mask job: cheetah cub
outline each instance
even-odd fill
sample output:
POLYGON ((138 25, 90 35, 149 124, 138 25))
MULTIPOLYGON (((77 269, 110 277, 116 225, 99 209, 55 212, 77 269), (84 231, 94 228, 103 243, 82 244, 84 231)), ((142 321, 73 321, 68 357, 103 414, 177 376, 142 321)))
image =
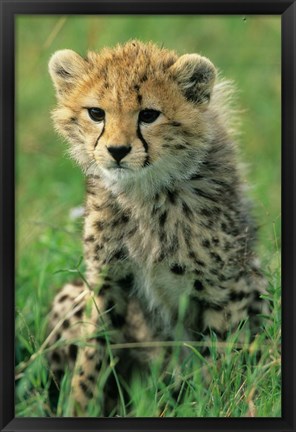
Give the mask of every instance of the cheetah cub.
POLYGON ((255 228, 250 217, 226 109, 229 92, 225 83, 216 83, 216 70, 210 60, 197 54, 178 55, 149 43, 131 41, 123 45, 96 53, 90 51, 85 59, 71 50, 57 51, 49 61, 49 70, 56 90, 57 106, 52 115, 56 129, 70 144, 70 154, 81 167, 87 179, 84 232, 85 281, 67 284, 55 297, 50 319, 52 342, 63 340, 51 354, 50 362, 54 375, 62 374, 66 367, 72 367, 71 398, 75 415, 84 415, 89 404, 101 405, 101 415, 110 415, 110 408, 117 395, 118 375, 126 377, 135 367, 146 368, 151 360, 162 355, 161 341, 205 341, 204 355, 214 332, 221 341, 243 321, 254 335, 259 325, 258 314, 266 311, 267 306, 261 295, 265 290, 265 283, 254 250, 255 228), (116 368, 108 379, 99 376, 116 357, 116 368))

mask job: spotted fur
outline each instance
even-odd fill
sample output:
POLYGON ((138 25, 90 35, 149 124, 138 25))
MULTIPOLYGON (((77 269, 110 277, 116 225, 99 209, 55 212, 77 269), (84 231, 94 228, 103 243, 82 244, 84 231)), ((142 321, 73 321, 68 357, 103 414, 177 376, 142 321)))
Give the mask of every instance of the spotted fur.
MULTIPOLYGON (((196 54, 188 54, 178 57, 176 53, 137 41, 132 42, 96 53, 90 52, 85 59, 70 50, 57 51, 50 60, 49 70, 57 92, 58 105, 52 114, 56 130, 70 142, 69 153, 81 167, 87 178, 84 242, 87 284, 68 284, 56 296, 51 314, 51 328, 56 339, 63 339, 66 345, 53 351, 51 357, 53 371, 62 371, 67 364, 74 368, 72 391, 77 413, 84 413, 89 400, 104 401, 96 386, 102 365, 110 355, 110 343, 175 340, 181 296, 187 297, 187 312, 182 316, 183 340, 198 340, 209 337, 212 330, 222 340, 246 318, 254 335, 259 324, 257 315, 268 308, 260 295, 265 292, 265 284, 254 249, 256 229, 250 216, 228 110, 229 84, 216 81, 216 69, 209 60, 196 54), (153 121, 142 121, 150 117, 153 121)), ((134 368, 138 364, 146 364, 159 353, 158 347, 117 351, 127 365, 126 355, 134 368)))

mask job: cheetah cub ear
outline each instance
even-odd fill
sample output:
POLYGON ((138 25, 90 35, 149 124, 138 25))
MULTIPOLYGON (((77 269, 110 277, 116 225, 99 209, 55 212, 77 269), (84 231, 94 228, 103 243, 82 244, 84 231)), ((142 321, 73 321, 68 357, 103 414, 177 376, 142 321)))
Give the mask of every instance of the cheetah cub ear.
POLYGON ((216 76, 216 70, 213 64, 208 59, 197 54, 185 54, 178 59, 170 68, 173 75, 179 84, 183 93, 187 100, 199 104, 203 104, 209 102, 212 89, 213 88, 216 76))
POLYGON ((49 72, 54 84, 57 91, 57 96, 61 96, 70 89, 81 76, 86 72, 87 68, 87 61, 83 59, 80 55, 73 51, 68 49, 64 49, 54 53, 49 62, 49 72))

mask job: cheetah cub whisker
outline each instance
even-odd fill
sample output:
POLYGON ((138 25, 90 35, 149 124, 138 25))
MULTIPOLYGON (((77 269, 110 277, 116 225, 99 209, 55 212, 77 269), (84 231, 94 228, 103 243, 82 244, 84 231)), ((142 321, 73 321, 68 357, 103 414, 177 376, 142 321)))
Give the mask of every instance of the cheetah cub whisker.
MULTIPOLYGON (((261 296, 265 291, 265 283, 254 251, 255 227, 250 215, 227 105, 231 89, 228 82, 217 82, 217 72, 210 60, 197 54, 179 55, 150 43, 131 41, 111 49, 107 48, 98 53, 89 52, 85 58, 70 50, 57 51, 49 61, 49 71, 56 90, 57 106, 53 112, 54 127, 69 143, 69 154, 81 167, 87 178, 84 233, 84 255, 88 285, 95 294, 83 297, 78 305, 72 301, 85 289, 83 281, 67 284, 55 297, 50 319, 52 329, 73 303, 76 309, 71 319, 65 319, 56 339, 81 340, 79 344, 64 345, 51 352, 50 362, 53 372, 62 373, 69 365, 73 370, 71 389, 74 415, 87 415, 88 403, 98 404, 100 415, 110 415, 118 397, 117 386, 109 380, 100 394, 98 383, 102 368, 110 363, 111 345, 131 344, 131 348, 116 350, 116 373, 125 375, 137 367, 143 368, 153 359, 163 355, 161 344, 146 342, 190 341, 209 341, 213 331, 220 343, 244 321, 254 336, 260 323, 257 314, 266 313, 267 305, 261 296), (140 350, 132 344, 145 343, 140 350)), ((180 354, 183 359, 188 353, 185 347, 180 354)))

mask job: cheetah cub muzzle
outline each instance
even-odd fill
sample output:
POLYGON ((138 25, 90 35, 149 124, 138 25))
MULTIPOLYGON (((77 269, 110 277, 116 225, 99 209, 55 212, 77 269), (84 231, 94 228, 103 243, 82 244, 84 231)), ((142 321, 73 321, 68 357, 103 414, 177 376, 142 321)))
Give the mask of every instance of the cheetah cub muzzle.
MULTIPOLYGON (((162 341, 205 341, 205 348, 200 352, 205 355, 213 332, 221 342, 243 322, 253 336, 259 327, 258 314, 267 312, 267 305, 261 297, 266 285, 254 253, 255 227, 249 215, 249 205, 245 195, 227 108, 229 84, 216 81, 216 69, 208 59, 197 54, 178 55, 149 43, 131 41, 122 46, 89 53, 85 59, 70 49, 58 51, 50 58, 49 71, 56 90, 57 106, 53 113, 55 128, 69 143, 69 153, 85 173, 87 181, 83 246, 86 269, 85 280, 67 284, 55 297, 50 317, 51 342, 62 340, 58 348, 50 352, 51 371, 57 378, 67 367, 72 369, 71 395, 74 415, 86 415, 88 404, 100 405, 100 415, 110 415, 118 392, 112 375, 102 383, 102 372, 115 356, 117 360, 116 371, 127 379, 128 373, 139 367, 144 370, 154 358, 169 358, 169 350, 163 356, 162 341)), ((181 361, 187 353, 181 351, 181 361)))

